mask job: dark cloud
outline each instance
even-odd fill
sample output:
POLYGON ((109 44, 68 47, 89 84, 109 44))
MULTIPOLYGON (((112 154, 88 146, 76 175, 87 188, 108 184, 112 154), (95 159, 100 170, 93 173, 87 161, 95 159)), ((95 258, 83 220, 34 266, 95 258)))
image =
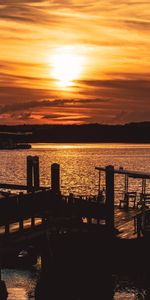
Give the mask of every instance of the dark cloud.
MULTIPOLYGON (((54 81, 53 79, 45 78, 36 77, 32 76, 18 75, 11 74, 7 73, 0 72, 0 82, 2 82, 6 84, 8 84, 8 82, 15 82, 24 80, 32 82, 30 81, 36 81, 41 83, 42 81, 46 82, 47 81, 54 81)), ((2 64, 1 66, 3 69, 10 70, 11 68, 12 67, 12 71, 13 70, 13 66, 11 66, 9 67, 6 65, 2 64)), ((35 67, 33 64, 32 67, 35 67)), ((17 63, 16 66, 17 68, 17 63)), ((38 65, 37 66, 38 68, 38 65)))
POLYGON ((120 25, 121 23, 123 24, 127 27, 132 28, 139 30, 145 31, 146 30, 150 30, 150 21, 146 20, 148 21, 144 20, 146 21, 138 20, 128 20, 124 19, 126 20, 120 21, 120 25))
POLYGON ((6 113, 24 110, 47 107, 61 107, 63 106, 80 104, 80 103, 84 105, 85 104, 90 104, 97 103, 95 104, 106 102, 104 101, 108 101, 108 99, 104 100, 105 99, 101 99, 95 98, 97 99, 57 99, 49 100, 35 101, 31 101, 19 103, 15 103, 6 105, 1 105, 0 110, 0 114, 4 114, 6 113))
POLYGON ((11 114, 11 118, 19 120, 26 121, 31 120, 33 118, 31 113, 29 112, 25 113, 27 112, 22 112, 24 113, 16 114, 11 114))
POLYGON ((140 85, 140 88, 146 88, 150 89, 150 80, 138 79, 140 80, 128 79, 122 79, 124 80, 118 79, 110 80, 84 80, 80 81, 79 80, 80 84, 84 84, 88 86, 100 87, 115 88, 123 88, 123 89, 127 87, 134 88, 138 88, 140 85))
POLYGON ((64 113, 64 115, 60 114, 46 114, 42 116, 42 119, 45 120, 50 121, 48 120, 55 121, 55 123, 62 122, 63 122, 63 123, 67 121, 67 122, 74 123, 74 122, 79 123, 83 123, 93 121, 91 117, 87 115, 88 116, 84 115, 84 117, 82 114, 78 114, 77 116, 77 114, 73 115, 71 114, 66 116, 64 113))
POLYGON ((113 80, 88 80, 80 81, 80 84, 87 87, 87 94, 90 89, 89 87, 95 87, 95 91, 94 89, 93 94, 94 95, 100 94, 102 97, 104 96, 114 100, 116 98, 117 98, 131 102, 135 105, 137 104, 136 101, 140 101, 142 106, 142 102, 145 101, 149 102, 150 88, 150 80, 146 79, 136 79, 131 80, 129 79, 120 80, 115 79, 113 80))
POLYGON ((0 87, 0 103, 5 106, 5 105, 7 106, 11 105, 10 103, 19 103, 22 105, 22 103, 26 102, 30 99, 32 99, 33 102, 42 99, 43 97, 47 98, 50 94, 50 90, 46 90, 30 88, 26 88, 17 86, 18 87, 13 86, 9 85, 11 86, 6 85, 8 86, 0 87), (3 104, 5 103, 7 103, 7 104, 3 104))
POLYGON ((20 23, 30 23, 39 25, 40 24, 44 24, 49 26, 53 24, 53 25, 58 24, 63 24, 64 20, 68 19, 66 17, 62 15, 58 17, 50 9, 53 8, 51 3, 48 0, 47 2, 43 1, 34 1, 36 2, 30 1, 22 0, 20 4, 20 1, 13 1, 9 0, 9 1, 1 6, 0 11, 0 19, 3 20, 14 21, 20 23), (36 5, 34 4, 39 4, 37 3, 41 3, 41 5, 36 5))
POLYGON ((57 114, 46 114, 42 116, 42 119, 57 119, 61 116, 59 114, 55 115, 57 114))
POLYGON ((135 122, 139 122, 150 121, 150 109, 146 111, 144 110, 140 111, 136 110, 132 111, 124 110, 117 114, 114 120, 117 124, 117 122, 122 123, 135 122))
POLYGON ((13 112, 22 110, 26 110, 36 108, 48 107, 55 106, 61 106, 65 103, 64 102, 63 100, 54 100, 50 101, 48 100, 45 100, 41 101, 32 101, 19 103, 15 103, 1 106, 0 109, 0 113, 3 114, 10 112, 13 112))

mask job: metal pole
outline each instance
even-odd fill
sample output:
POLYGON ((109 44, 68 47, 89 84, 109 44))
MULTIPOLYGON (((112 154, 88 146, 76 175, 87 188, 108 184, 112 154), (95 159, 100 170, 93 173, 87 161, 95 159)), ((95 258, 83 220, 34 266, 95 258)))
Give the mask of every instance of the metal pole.
POLYGON ((100 192, 101 180, 101 171, 99 169, 99 181, 98 194, 100 192))
POLYGON ((146 178, 144 181, 144 194, 146 194, 146 178))
POLYGON ((128 188, 128 176, 129 175, 125 174, 125 195, 124 199, 126 202, 126 208, 125 206, 126 210, 128 210, 129 206, 129 201, 128 188))
POLYGON ((129 192, 128 191, 128 176, 129 175, 125 174, 125 193, 129 192))

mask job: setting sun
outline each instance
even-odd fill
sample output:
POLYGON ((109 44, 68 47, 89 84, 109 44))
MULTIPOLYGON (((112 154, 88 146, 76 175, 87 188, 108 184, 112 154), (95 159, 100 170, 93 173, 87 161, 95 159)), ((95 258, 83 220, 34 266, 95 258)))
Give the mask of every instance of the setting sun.
POLYGON ((83 67, 83 58, 79 55, 75 53, 72 48, 68 47, 70 48, 60 47, 62 48, 57 49, 56 53, 53 55, 52 60, 52 67, 51 76, 55 79, 56 79, 59 86, 65 88, 73 85, 73 81, 79 78, 80 75, 83 67))

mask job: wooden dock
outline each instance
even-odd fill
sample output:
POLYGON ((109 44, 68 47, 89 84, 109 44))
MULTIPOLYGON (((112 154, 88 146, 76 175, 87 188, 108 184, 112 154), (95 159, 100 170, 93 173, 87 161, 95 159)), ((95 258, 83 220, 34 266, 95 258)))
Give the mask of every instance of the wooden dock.
MULTIPOLYGON (((122 257, 127 258, 131 266, 136 266, 138 257, 147 250, 149 255, 149 249, 147 240, 143 238, 146 231, 149 242, 150 222, 150 210, 146 207, 149 205, 150 195, 146 193, 146 180, 150 179, 150 173, 134 172, 121 169, 117 170, 112 166, 108 166, 105 168, 98 167, 99 174, 105 171, 105 189, 101 189, 100 183, 98 194, 93 197, 87 195, 86 197, 70 195, 66 196, 62 195, 60 184, 60 166, 57 164, 52 164, 51 169, 51 187, 40 187, 39 157, 30 155, 27 159, 27 181, 26 185, 9 184, 1 183, 0 188, 4 190, 19 190, 19 193, 2 192, 0 198, 0 244, 1 256, 4 255, 7 261, 9 254, 14 248, 24 246, 29 243, 34 243, 39 247, 43 263, 47 266, 49 258, 49 248, 53 243, 56 252, 60 252, 56 257, 60 262, 60 257, 64 261, 62 254, 63 246, 66 261, 70 257, 71 263, 76 261, 77 265, 85 259, 85 267, 91 258, 91 252, 96 266, 98 261, 100 262, 99 271, 104 265, 103 272, 105 269, 106 265, 112 262, 110 256, 114 262, 119 261, 120 266, 122 263, 122 257), (125 175, 125 189, 124 198, 120 200, 120 207, 115 206, 115 175, 125 175), (142 192, 140 196, 140 203, 137 202, 136 191, 128 192, 128 181, 129 177, 142 179, 142 192)), ((77 275, 74 281, 79 277, 77 267, 77 275)), ((58 264, 58 272, 61 270, 58 264)), ((140 265, 143 266, 143 261, 140 265)), ((66 269, 63 266, 62 270, 66 269)))
POLYGON ((27 156, 27 185, 7 184, 0 184, 0 188, 16 190, 25 190, 26 193, 13 194, 11 193, 3 193, 0 198, 0 225, 6 230, 3 230, 7 236, 12 232, 10 227, 17 228, 21 232, 27 228, 27 220, 30 219, 31 227, 34 228, 37 224, 35 220, 39 218, 42 224, 48 223, 50 227, 56 223, 54 219, 58 219, 57 227, 62 228, 62 222, 66 227, 66 219, 68 219, 67 230, 72 230, 73 223, 75 227, 73 230, 82 230, 83 227, 91 230, 99 228, 101 230, 102 228, 111 234, 115 232, 118 238, 129 239, 133 239, 137 238, 137 230, 135 222, 137 214, 139 213, 138 203, 136 203, 136 191, 128 192, 128 177, 141 178, 143 182, 142 194, 141 201, 147 199, 146 188, 146 180, 150 178, 150 174, 146 173, 131 171, 120 169, 116 169, 112 166, 107 166, 106 168, 96 167, 100 174, 101 172, 105 172, 105 189, 106 187, 104 198, 101 193, 99 182, 99 192, 97 196, 93 197, 84 197, 80 196, 76 197, 72 194, 65 196, 61 195, 60 178, 60 166, 54 163, 51 167, 51 187, 41 187, 40 184, 39 159, 37 156, 27 156), (115 183, 115 175, 125 175, 125 194, 124 199, 120 201, 120 208, 115 206, 115 193, 114 189, 115 183), (85 222, 88 226, 83 225, 83 219, 88 220, 85 222), (133 205, 133 208, 130 207, 130 200, 133 205), (53 224, 48 222, 53 219, 53 224), (18 226, 13 224, 18 222, 18 226), (92 226, 97 223, 97 226, 92 226), (123 203, 123 209, 121 207, 123 203))

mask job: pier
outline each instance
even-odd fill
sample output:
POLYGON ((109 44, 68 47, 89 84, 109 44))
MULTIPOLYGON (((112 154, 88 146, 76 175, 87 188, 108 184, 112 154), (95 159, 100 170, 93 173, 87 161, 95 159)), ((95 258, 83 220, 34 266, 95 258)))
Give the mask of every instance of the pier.
MULTIPOLYGON (((99 201, 97 196, 93 197, 89 196, 84 197, 80 196, 76 197, 72 194, 65 196, 61 194, 60 179, 60 166, 54 163, 51 167, 51 187, 40 187, 39 170, 39 161, 38 157, 33 157, 29 156, 27 159, 27 185, 7 184, 0 184, 0 187, 4 189, 23 190, 27 192, 20 192, 19 194, 3 192, 1 195, 0 204, 0 226, 5 228, 4 235, 7 235, 7 240, 11 233, 10 228, 12 224, 18 222, 19 226, 18 229, 19 233, 25 230, 24 224, 27 220, 31 219, 31 228, 33 229, 38 226, 38 227, 46 225, 52 228, 54 222, 55 226, 62 228, 63 225, 68 230, 72 230, 74 224, 75 230, 82 230, 82 228, 88 228, 88 230, 106 230, 111 232, 114 227, 114 205, 111 193, 112 188, 109 185, 105 204, 99 201), (37 224, 36 219, 41 219, 41 225, 37 224), (82 221, 86 219, 86 222, 82 221)), ((111 171, 108 167, 108 176, 111 171)))
POLYGON ((94 196, 76 196, 70 193, 67 197, 61 193, 60 178, 60 166, 55 163, 51 165, 51 187, 44 187, 40 185, 40 177, 39 158, 36 156, 27 156, 26 181, 26 185, 11 184, 7 183, 0 183, 1 192, 0 199, 0 240, 6 236, 10 238, 11 235, 16 235, 17 231, 19 235, 30 229, 36 231, 42 227, 51 230, 55 228, 59 231, 63 229, 69 231, 73 230, 79 231, 86 230, 105 231, 110 235, 115 235, 121 238, 125 238, 129 239, 142 237, 146 228, 148 231, 148 221, 146 219, 149 213, 150 194, 146 193, 146 180, 150 180, 150 173, 138 172, 120 169, 116 169, 112 166, 102 167, 94 167, 99 173, 99 187, 98 194, 94 196), (118 206, 115 202, 115 176, 123 175, 125 180, 124 198, 120 198, 118 206), (136 190, 128 191, 128 182, 130 178, 138 179, 142 179, 142 190, 138 198, 136 190), (105 186, 101 187, 101 173, 105 174, 105 186), (13 192, 4 191, 9 189, 13 192), (18 189, 19 193, 15 193, 18 189))
POLYGON ((60 165, 55 163, 51 165, 51 186, 45 187, 40 185, 40 173, 39 158, 36 156, 27 156, 26 181, 26 185, 10 184, 0 183, 1 192, 0 199, 0 229, 1 263, 9 261, 10 254, 22 249, 22 248, 32 244, 37 248, 42 258, 42 265, 47 275, 49 268, 51 254, 51 250, 56 257, 55 261, 62 257, 61 248, 67 261, 66 255, 78 263, 83 260, 83 256, 78 253, 78 246, 80 245, 81 254, 85 249, 88 255, 99 257, 98 252, 103 258, 99 261, 104 272, 105 266, 105 261, 109 261, 111 266, 113 260, 118 262, 122 266, 124 257, 128 258, 130 265, 135 267, 138 256, 149 252, 148 244, 150 228, 150 215, 149 204, 150 194, 147 193, 146 187, 146 183, 150 178, 150 173, 130 171, 121 169, 116 169, 112 166, 94 168, 99 172, 98 194, 94 196, 86 196, 70 194, 66 196, 61 193, 60 176, 60 165), (125 181, 124 196, 119 199, 118 206, 115 201, 115 182, 116 176, 124 176, 125 181), (142 190, 139 196, 133 187, 132 191, 128 191, 128 182, 130 178, 141 179, 142 183, 142 190), (102 187, 101 177, 102 172, 105 178, 104 185, 102 187), (111 248, 112 261, 110 260, 109 249, 111 248))

